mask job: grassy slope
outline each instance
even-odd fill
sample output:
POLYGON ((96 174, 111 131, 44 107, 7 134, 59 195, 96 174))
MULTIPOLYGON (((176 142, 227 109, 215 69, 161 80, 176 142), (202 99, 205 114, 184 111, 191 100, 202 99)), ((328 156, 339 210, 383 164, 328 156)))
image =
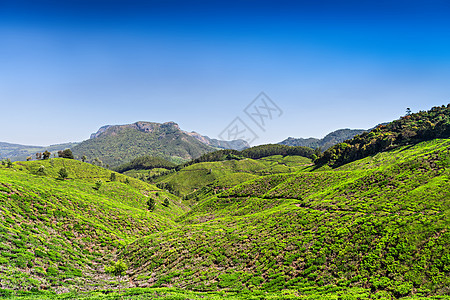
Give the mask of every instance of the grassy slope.
POLYGON ((165 176, 160 177, 155 181, 158 183, 167 183, 173 186, 174 190, 182 194, 188 194, 209 185, 214 189, 219 190, 223 188, 227 188, 236 184, 250 179, 255 176, 277 173, 286 173, 295 171, 300 169, 305 165, 311 164, 311 160, 307 158, 299 156, 289 156, 283 157, 280 155, 276 155, 256 160, 252 159, 234 160, 230 160, 214 162, 204 162, 191 165, 182 169, 175 173, 171 173, 165 176))
POLYGON ((143 235, 173 228, 177 226, 173 219, 187 210, 177 198, 153 186, 132 178, 128 178, 129 183, 123 183, 127 177, 117 173, 117 182, 108 182, 111 172, 99 167, 73 160, 55 159, 44 161, 15 163, 12 169, 0 166, 0 288, 29 289, 51 289, 59 291, 66 291, 72 289, 90 289, 110 286, 112 279, 104 274, 103 268, 115 255, 117 249, 143 235), (69 179, 57 181, 57 170, 64 165, 69 173, 69 179), (150 196, 155 198, 157 203, 155 212, 148 212, 146 202, 150 196), (40 165, 45 165, 46 175, 35 175, 40 165), (104 182, 99 190, 94 189, 94 182, 99 179, 104 182), (160 204, 166 198, 171 198, 171 205, 167 208, 160 204))
POLYGON ((130 274, 138 286, 171 286, 199 290, 227 289, 232 290, 263 289, 269 291, 291 288, 305 291, 325 286, 329 293, 344 288, 361 287, 372 293, 388 294, 398 297, 408 295, 448 295, 450 291, 450 218, 450 189, 448 185, 450 158, 450 140, 435 140, 366 158, 334 170, 323 169, 313 172, 298 172, 294 174, 265 176, 240 185, 222 194, 205 200, 180 219, 186 225, 162 232, 158 232, 138 240, 125 248, 121 255, 132 267, 130 274))

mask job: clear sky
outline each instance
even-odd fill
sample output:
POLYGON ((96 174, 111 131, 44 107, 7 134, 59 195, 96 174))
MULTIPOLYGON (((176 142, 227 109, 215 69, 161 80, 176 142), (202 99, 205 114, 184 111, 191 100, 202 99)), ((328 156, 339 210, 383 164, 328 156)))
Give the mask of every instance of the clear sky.
POLYGON ((52 0, 44 1, 0 0, 0 141, 27 144, 45 145, 86 139, 102 125, 131 123, 136 121, 177 122, 182 128, 216 138, 237 116, 260 137, 253 144, 278 142, 288 137, 320 137, 338 128, 370 128, 377 124, 399 118, 409 106, 414 112, 450 102, 450 1, 438 0, 416 1, 320 1, 259 1, 255 0, 227 1, 184 1, 52 0), (263 132, 243 111, 260 92, 265 92, 283 112, 266 121, 263 132))

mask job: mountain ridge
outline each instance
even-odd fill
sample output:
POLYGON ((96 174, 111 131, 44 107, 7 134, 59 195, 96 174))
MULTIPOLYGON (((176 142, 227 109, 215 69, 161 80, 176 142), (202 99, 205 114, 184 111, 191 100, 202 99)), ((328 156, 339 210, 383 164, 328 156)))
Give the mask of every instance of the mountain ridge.
POLYGON ((317 148, 321 148, 325 150, 348 139, 350 139, 357 135, 358 135, 371 130, 357 129, 352 129, 346 128, 344 129, 339 129, 331 132, 326 135, 321 139, 312 137, 308 138, 298 138, 290 137, 278 143, 279 144, 291 146, 302 146, 309 147, 314 149, 317 148))

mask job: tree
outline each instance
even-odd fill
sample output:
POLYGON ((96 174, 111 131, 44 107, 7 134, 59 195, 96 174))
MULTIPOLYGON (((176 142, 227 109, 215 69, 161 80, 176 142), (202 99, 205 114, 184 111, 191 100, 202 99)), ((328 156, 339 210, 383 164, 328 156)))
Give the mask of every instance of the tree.
POLYGON ((83 161, 81 162, 86 162, 87 158, 86 155, 83 155, 81 159, 83 161))
POLYGON ((66 149, 63 151, 58 151, 58 156, 62 158, 73 159, 74 159, 74 157, 72 151, 70 149, 66 149))
POLYGON ((68 172, 66 168, 64 167, 63 167, 59 169, 58 173, 61 179, 63 180, 67 178, 68 178, 68 172))
POLYGON ((6 164, 7 167, 10 168, 11 168, 13 164, 10 159, 7 159, 6 164))
POLYGON ((103 164, 101 160, 97 158, 96 157, 93 161, 93 164, 100 166, 104 165, 103 164))
POLYGON ((116 173, 112 172, 110 176, 110 181, 114 181, 112 182, 116 181, 116 173))
POLYGON ((50 152, 46 150, 46 151, 42 153, 43 159, 45 160, 46 159, 50 159, 48 158, 52 155, 51 154, 50 152))
POLYGON ((103 182, 101 180, 97 180, 95 183, 95 187, 94 188, 95 190, 99 190, 102 185, 103 182))
POLYGON ((36 160, 38 160, 42 159, 42 153, 38 152, 37 154, 36 152, 36 160))
POLYGON ((151 198, 147 201, 148 210, 153 211, 155 209, 155 205, 156 205, 155 199, 151 198))
POLYGON ((45 166, 41 165, 38 170, 37 173, 39 175, 45 175, 45 166))
MULTIPOLYGON (((115 263, 113 261, 109 266, 105 266, 104 269, 105 273, 111 274, 114 276, 118 276, 119 278, 119 283, 120 281, 120 277, 125 275, 128 268, 125 262, 122 261, 124 260, 120 260, 115 263)), ((119 286, 119 290, 120 292, 120 288, 119 286)))
POLYGON ((408 106, 408 108, 406 108, 406 114, 407 116, 411 115, 411 110, 408 106))

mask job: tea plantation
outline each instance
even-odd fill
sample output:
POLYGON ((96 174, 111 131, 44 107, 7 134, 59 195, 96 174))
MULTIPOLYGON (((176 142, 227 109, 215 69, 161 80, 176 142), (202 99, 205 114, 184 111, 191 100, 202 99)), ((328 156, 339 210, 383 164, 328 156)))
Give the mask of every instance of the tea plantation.
POLYGON ((16 162, 9 168, 5 165, 0 167, 0 295, 8 299, 379 299, 450 299, 450 189, 449 185, 450 139, 435 139, 425 142, 403 146, 348 163, 334 169, 326 165, 319 167, 310 165, 310 161, 297 159, 290 163, 290 157, 272 157, 256 160, 250 159, 197 163, 161 177, 157 184, 170 183, 184 200, 154 185, 92 165, 69 159, 58 159, 30 162, 16 162), (127 267, 115 276, 106 270, 121 262, 127 267), (68 178, 61 179, 60 168, 67 169, 68 178), (149 211, 149 198, 154 200, 155 208, 149 211), (186 195, 198 196, 187 200, 186 195), (282 173, 273 168, 283 168, 282 173))

